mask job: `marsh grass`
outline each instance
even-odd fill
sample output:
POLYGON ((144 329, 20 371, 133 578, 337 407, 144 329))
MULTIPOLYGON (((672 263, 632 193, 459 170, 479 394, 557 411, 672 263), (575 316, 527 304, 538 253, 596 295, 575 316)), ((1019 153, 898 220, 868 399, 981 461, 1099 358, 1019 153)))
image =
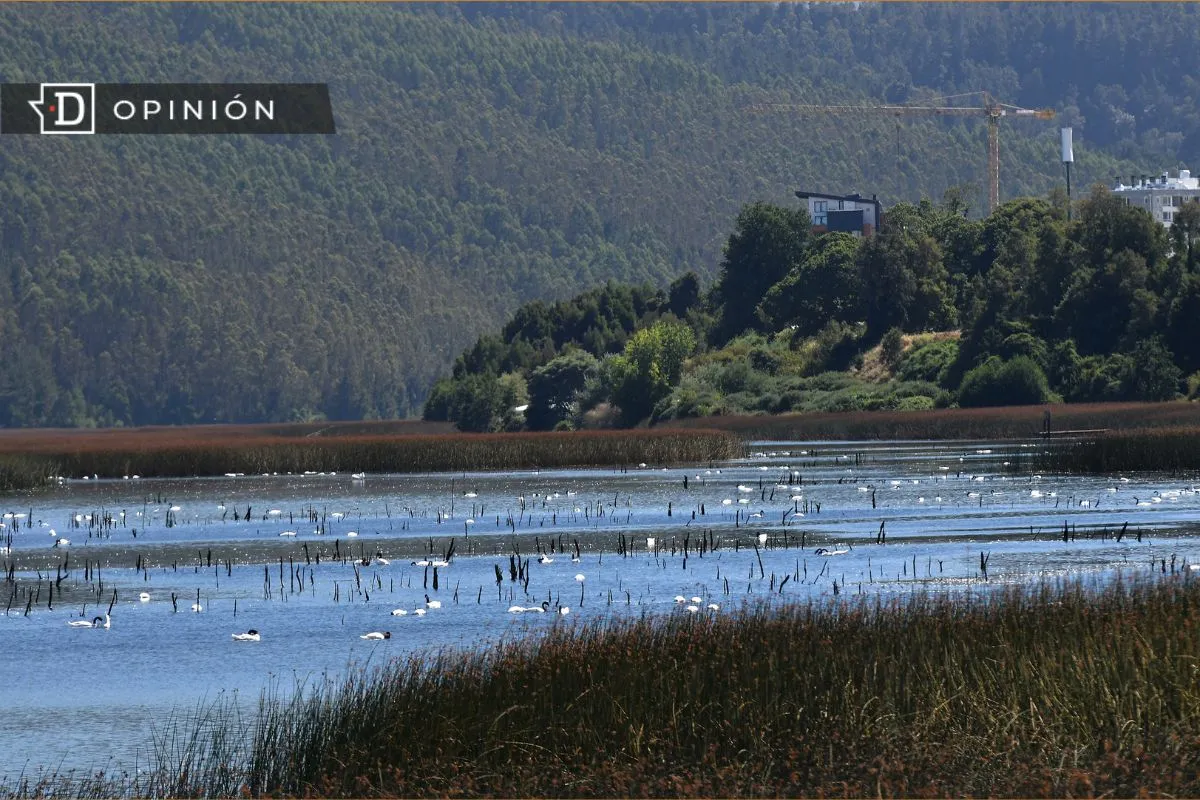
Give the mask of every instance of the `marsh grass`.
POLYGON ((1108 429, 1114 430, 1190 426, 1200 427, 1200 403, 1172 402, 1168 403, 1110 403, 1026 406, 1017 407, 899 411, 826 412, 772 415, 710 417, 670 422, 670 428, 698 428, 727 430, 749 439, 794 440, 831 440, 1026 439, 1039 436, 1042 430, 1045 411, 1051 411, 1053 430, 1108 429))
POLYGON ((1194 473, 1200 471, 1200 425, 1196 426, 1110 431, 1095 437, 1072 443, 1065 447, 1050 450, 1043 456, 1046 468, 1067 472, 1104 473, 1127 471, 1158 471, 1176 473, 1194 473))
MULTIPOLYGON (((968 795, 1047 796, 1155 793, 1196 795, 1200 788, 1200 589, 1189 573, 1088 585, 1077 581, 965 596, 924 595, 893 601, 863 599, 721 613, 558 626, 543 634, 472 654, 446 652, 398 660, 375 671, 309 688, 287 701, 264 700, 256 720, 243 727, 249 742, 238 781, 193 767, 158 784, 185 796, 229 793, 340 796, 593 796, 968 795)), ((204 742, 211 732, 192 740, 197 752, 214 753, 204 742)), ((223 732, 220 742, 236 742, 238 733, 223 732)))
POLYGON ((644 462, 653 464, 704 463, 740 456, 741 440, 732 433, 706 430, 600 431, 514 434, 381 435, 349 434, 334 436, 274 436, 260 431, 243 433, 227 429, 220 435, 201 429, 172 429, 84 432, 69 437, 58 430, 41 437, 32 434, 0 436, 0 490, 33 487, 56 475, 76 477, 81 475, 163 477, 217 476, 229 473, 256 474, 319 471, 390 473, 635 465, 644 462))

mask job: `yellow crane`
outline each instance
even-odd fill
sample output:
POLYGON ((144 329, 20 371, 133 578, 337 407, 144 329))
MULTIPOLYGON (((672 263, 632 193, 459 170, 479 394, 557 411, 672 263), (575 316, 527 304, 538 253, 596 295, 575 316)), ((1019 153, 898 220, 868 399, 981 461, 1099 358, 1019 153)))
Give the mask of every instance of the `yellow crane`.
POLYGON ((998 102, 985 92, 965 94, 941 99, 945 100, 978 95, 982 97, 982 106, 850 105, 833 105, 762 103, 749 106, 747 110, 758 113, 778 112, 813 113, 883 114, 899 117, 906 116, 967 116, 986 117, 988 125, 988 161, 987 165, 988 181, 988 210, 989 214, 999 206, 999 120, 1005 116, 1026 117, 1047 120, 1055 118, 1055 111, 1051 109, 1028 109, 998 102))

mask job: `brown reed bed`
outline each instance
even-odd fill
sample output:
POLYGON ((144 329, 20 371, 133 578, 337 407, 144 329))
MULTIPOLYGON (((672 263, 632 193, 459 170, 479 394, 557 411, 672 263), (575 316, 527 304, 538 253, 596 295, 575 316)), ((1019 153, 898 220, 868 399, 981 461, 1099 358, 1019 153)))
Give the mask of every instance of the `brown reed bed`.
POLYGON ((1200 792, 1199 586, 1188 574, 1120 580, 1102 587, 1075 582, 1010 589, 966 599, 927 595, 900 601, 866 600, 740 612, 557 627, 544 635, 470 655, 448 652, 394 662, 371 674, 316 686, 285 703, 264 697, 255 720, 238 734, 237 710, 202 715, 203 734, 172 735, 172 747, 161 747, 152 793, 165 795, 404 796, 942 796, 1195 795, 1200 792))
POLYGON ((727 430, 747 439, 792 440, 1017 439, 1038 437, 1043 429, 1045 412, 1050 411, 1053 431, 1089 429, 1126 430, 1136 428, 1200 426, 1200 403, 1169 402, 1165 403, 1119 403, 1063 404, 1015 407, 905 411, 884 411, 799 413, 795 414, 711 417, 673 421, 662 427, 683 429, 698 428, 727 430))
POLYGON ((1042 455, 1046 468, 1067 472, 1088 473, 1103 473, 1145 471, 1157 471, 1186 474, 1200 472, 1200 425, 1195 426, 1111 431, 1051 450, 1042 455))
POLYGON ((643 462, 656 464, 703 463, 740 456, 741 440, 729 432, 703 430, 601 431, 514 434, 385 435, 358 435, 283 437, 233 431, 190 438, 190 427, 148 433, 144 431, 81 433, 73 437, 0 437, 0 489, 26 488, 44 483, 51 476, 178 477, 318 471, 361 472, 422 472, 636 465, 643 462))

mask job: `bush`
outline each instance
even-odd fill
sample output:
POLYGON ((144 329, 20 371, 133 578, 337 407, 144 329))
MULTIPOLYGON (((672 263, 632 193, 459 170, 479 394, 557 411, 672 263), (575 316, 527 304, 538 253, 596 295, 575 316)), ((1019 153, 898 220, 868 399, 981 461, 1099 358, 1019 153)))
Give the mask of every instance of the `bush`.
POLYGON ((1033 360, 1026 356, 1019 356, 1006 362, 994 356, 983 364, 969 371, 964 378, 959 390, 959 404, 964 407, 1002 406, 1009 405, 1033 405, 1047 402, 1050 392, 1046 376, 1033 360))
POLYGON ((916 410, 929 410, 935 408, 935 402, 933 398, 921 395, 902 397, 895 405, 895 410, 905 411, 916 410))
POLYGON ((898 366, 898 377, 907 381, 914 380, 932 382, 942 385, 948 371, 958 356, 959 342, 952 339, 930 340, 914 347, 904 354, 898 366))
POLYGON ((897 327, 892 327, 883 337, 880 344, 880 357, 885 366, 894 369, 897 365, 903 352, 903 339, 901 330, 897 327))

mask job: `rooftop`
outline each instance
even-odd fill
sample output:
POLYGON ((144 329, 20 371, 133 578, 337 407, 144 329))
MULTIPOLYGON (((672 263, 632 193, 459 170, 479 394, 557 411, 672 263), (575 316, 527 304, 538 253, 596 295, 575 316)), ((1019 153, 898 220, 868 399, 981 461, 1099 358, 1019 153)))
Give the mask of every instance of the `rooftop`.
POLYGON ((1124 183, 1121 176, 1116 177, 1116 184, 1112 190, 1117 192, 1128 191, 1139 192, 1152 191, 1195 190, 1200 189, 1200 179, 1191 176, 1191 172, 1186 169, 1181 169, 1176 177, 1170 177, 1167 171, 1158 176, 1129 176, 1131 181, 1129 184, 1124 183))

